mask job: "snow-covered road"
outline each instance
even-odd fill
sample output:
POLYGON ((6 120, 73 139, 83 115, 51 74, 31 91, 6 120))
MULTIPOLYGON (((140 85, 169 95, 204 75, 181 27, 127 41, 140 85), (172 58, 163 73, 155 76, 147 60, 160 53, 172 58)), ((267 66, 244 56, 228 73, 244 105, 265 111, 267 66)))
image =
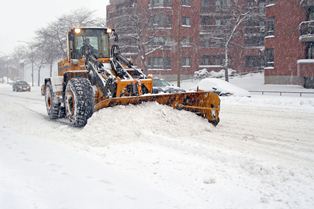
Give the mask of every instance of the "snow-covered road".
POLYGON ((213 128, 204 120, 188 112, 172 110, 171 108, 151 103, 135 106, 109 108, 96 112, 84 129, 71 128, 63 121, 51 121, 47 118, 43 99, 37 89, 30 93, 19 93, 11 92, 11 87, 2 85, 0 89, 0 209, 11 209, 37 208, 44 209, 128 208, 233 209, 269 209, 305 209, 314 208, 314 98, 272 97, 255 96, 251 98, 222 98, 221 122, 217 128, 213 128))

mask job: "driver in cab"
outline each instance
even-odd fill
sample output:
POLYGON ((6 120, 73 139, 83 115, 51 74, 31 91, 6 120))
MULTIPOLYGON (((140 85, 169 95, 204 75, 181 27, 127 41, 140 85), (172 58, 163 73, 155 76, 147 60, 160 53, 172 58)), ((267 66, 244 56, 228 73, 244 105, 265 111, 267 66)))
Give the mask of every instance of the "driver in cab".
POLYGON ((93 46, 90 43, 90 42, 89 38, 85 38, 83 41, 83 45, 80 49, 80 52, 81 56, 85 56, 86 57, 90 55, 93 55, 97 57, 97 50, 95 50, 93 46))

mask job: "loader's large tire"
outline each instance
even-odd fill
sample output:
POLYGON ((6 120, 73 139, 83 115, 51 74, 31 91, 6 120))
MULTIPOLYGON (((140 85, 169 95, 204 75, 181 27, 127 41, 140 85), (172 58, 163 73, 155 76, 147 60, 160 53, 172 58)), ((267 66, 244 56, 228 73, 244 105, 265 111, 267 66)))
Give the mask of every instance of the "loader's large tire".
POLYGON ((49 82, 47 82, 46 86, 45 97, 46 107, 48 115, 50 119, 57 119, 59 114, 60 106, 60 104, 57 99, 54 90, 53 92, 52 84, 49 82))
POLYGON ((86 125, 88 119, 92 116, 94 108, 94 100, 93 89, 91 84, 89 80, 85 78, 72 78, 67 84, 65 94, 65 106, 66 116, 70 121, 71 124, 76 127, 82 127, 86 125))

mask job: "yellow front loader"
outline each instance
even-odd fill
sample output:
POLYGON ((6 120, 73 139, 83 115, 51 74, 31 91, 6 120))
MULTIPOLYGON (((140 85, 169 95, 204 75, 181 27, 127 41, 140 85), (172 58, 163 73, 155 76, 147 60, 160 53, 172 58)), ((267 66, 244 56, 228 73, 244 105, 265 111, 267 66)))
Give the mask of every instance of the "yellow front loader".
POLYGON ((153 83, 152 76, 147 76, 138 68, 121 54, 118 46, 110 43, 113 38, 116 42, 118 38, 115 31, 108 28, 76 28, 69 31, 67 44, 68 46, 68 55, 66 59, 61 60, 58 64, 58 76, 44 79, 46 80, 42 89, 45 98, 48 115, 52 119, 67 118, 73 126, 82 127, 86 125, 88 118, 90 118, 94 112, 103 108, 119 105, 139 104, 145 102, 155 102, 181 110, 191 111, 205 118, 211 123, 216 126, 219 122, 220 99, 216 93, 199 91, 186 93, 158 94, 152 94, 153 90, 153 83))

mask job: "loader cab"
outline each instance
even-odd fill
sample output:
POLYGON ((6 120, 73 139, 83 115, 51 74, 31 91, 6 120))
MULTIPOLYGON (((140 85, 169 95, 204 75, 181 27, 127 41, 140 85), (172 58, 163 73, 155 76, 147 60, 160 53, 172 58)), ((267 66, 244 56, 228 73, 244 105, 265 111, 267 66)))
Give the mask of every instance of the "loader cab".
POLYGON ((109 58, 110 56, 110 45, 109 41, 112 31, 111 29, 103 28, 74 28, 69 31, 68 36, 68 58, 71 59, 81 59, 83 55, 82 54, 82 48, 86 45, 87 41, 92 50, 93 55, 94 55, 98 58, 109 58))

